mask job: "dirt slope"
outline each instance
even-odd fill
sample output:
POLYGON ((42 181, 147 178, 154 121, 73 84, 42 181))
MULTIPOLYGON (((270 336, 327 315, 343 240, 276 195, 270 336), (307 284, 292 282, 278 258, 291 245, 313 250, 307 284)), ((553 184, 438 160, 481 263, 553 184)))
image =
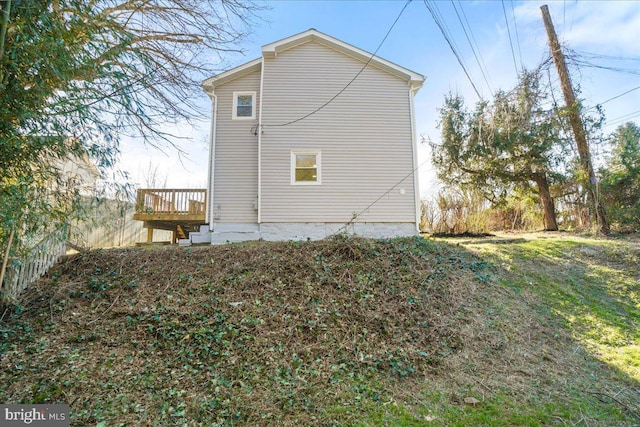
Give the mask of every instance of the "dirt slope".
MULTIPOLYGON (((384 240, 337 238, 325 241, 298 243, 263 243, 215 247, 100 250, 68 257, 26 293, 22 307, 4 316, 1 333, 0 402, 70 402, 73 425, 345 425, 362 423, 388 406, 400 407, 416 419, 438 422, 425 414, 424 396, 441 399, 444 404, 466 408, 465 398, 474 397, 480 402, 502 395, 529 408, 560 401, 569 409, 577 404, 602 405, 605 412, 613 409, 581 390, 607 390, 609 382, 593 378, 592 371, 599 366, 558 326, 552 315, 539 315, 531 308, 540 302, 527 293, 516 294, 495 281, 500 272, 466 250, 419 238, 384 240)), ((538 416, 539 425, 553 424, 552 414, 538 416)), ((590 425, 605 425, 592 418, 590 425)))

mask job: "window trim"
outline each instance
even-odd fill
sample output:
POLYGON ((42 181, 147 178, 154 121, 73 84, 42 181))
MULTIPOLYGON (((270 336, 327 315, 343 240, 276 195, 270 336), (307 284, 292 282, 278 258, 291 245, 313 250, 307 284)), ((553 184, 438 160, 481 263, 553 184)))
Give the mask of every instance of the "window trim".
POLYGON ((233 92, 232 115, 232 120, 255 120, 256 114, 256 91, 240 91, 238 92, 233 92), (252 116, 237 116, 238 98, 240 96, 246 96, 248 95, 252 97, 252 105, 251 103, 252 111, 252 116))
POLYGON ((321 185, 321 168, 322 164, 321 159, 321 150, 292 150, 290 155, 291 161, 290 176, 291 174, 291 185, 321 185), (317 181, 296 181, 296 155, 315 155, 316 159, 317 181))

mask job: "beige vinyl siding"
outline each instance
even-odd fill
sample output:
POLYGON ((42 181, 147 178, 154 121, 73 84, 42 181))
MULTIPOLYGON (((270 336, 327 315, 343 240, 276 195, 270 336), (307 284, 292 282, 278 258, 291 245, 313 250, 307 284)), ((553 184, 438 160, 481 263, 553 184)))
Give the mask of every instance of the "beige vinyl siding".
POLYGON ((215 216, 214 223, 257 223, 257 212, 254 207, 258 194, 258 137, 252 133, 252 127, 257 124, 259 115, 260 79, 260 70, 240 77, 215 88, 218 103, 217 110, 217 129, 215 147, 213 210, 215 216), (232 120, 233 108, 233 92, 255 92, 256 96, 253 105, 256 110, 255 120, 232 120))
POLYGON ((343 88, 360 70, 364 63, 317 42, 310 42, 279 53, 276 58, 264 60, 263 114, 262 159, 261 222, 346 222, 380 197, 403 178, 408 178, 369 209, 357 221, 376 222, 415 222, 415 197, 413 174, 413 154, 408 81, 369 65, 352 84, 334 101, 322 110, 306 119, 288 126, 277 126, 307 114, 326 102, 343 88), (322 151, 321 185, 291 185, 290 151, 322 151))

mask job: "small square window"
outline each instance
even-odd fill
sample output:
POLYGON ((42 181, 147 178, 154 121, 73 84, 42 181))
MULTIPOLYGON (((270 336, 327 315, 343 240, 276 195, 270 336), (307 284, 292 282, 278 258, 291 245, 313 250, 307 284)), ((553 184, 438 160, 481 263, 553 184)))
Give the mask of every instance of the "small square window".
POLYGON ((291 185, 317 185, 321 183, 321 175, 320 152, 291 152, 291 185))
POLYGON ((237 101, 237 111, 236 113, 237 117, 251 117, 253 108, 252 103, 252 96, 248 95, 241 95, 243 96, 238 96, 237 101))
POLYGON ((233 92, 233 103, 232 118, 240 120, 245 119, 255 119, 255 104, 256 92, 233 92))

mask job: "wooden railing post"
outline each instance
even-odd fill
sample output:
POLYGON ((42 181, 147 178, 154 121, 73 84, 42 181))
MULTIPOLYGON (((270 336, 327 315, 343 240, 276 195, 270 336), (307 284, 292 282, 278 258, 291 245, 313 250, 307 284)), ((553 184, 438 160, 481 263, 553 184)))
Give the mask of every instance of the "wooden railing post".
POLYGON ((138 190, 136 200, 136 204, 135 209, 136 211, 140 211, 144 209, 144 206, 145 194, 144 190, 138 190))
POLYGON ((204 213, 207 198, 206 189, 139 189, 137 195, 136 214, 153 214, 184 215, 200 215, 204 213))

